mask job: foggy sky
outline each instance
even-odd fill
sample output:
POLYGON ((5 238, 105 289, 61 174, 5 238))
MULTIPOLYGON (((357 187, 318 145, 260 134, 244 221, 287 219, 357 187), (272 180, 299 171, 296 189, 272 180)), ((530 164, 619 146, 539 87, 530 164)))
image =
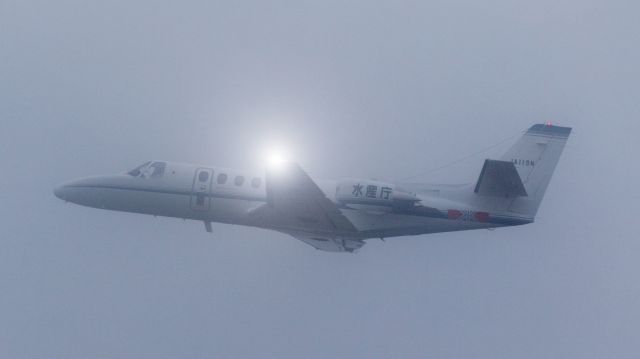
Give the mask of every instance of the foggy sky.
MULTIPOLYGON (((109 1, 105 2, 0 0, 0 163, 0 358, 466 358, 636 358, 640 348, 639 229, 637 222, 640 84, 640 6, 634 1, 309 1, 109 1), (262 150, 271 143, 285 143, 295 158, 314 178, 365 177, 395 180, 419 174, 468 155, 546 120, 574 128, 534 224, 512 228, 416 236, 368 242, 356 255, 323 253, 282 234, 239 226, 215 225, 212 236, 197 222, 97 210, 64 203, 53 196, 52 189, 61 182, 86 175, 122 172, 152 158, 260 170, 262 150)), ((462 183, 475 181, 485 157, 499 158, 507 144, 413 181, 462 183)))

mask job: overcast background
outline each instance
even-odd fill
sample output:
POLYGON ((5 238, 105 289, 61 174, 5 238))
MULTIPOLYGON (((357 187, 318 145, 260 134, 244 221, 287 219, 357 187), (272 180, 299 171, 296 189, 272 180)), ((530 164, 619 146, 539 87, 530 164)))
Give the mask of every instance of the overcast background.
MULTIPOLYGON (((0 1, 0 358, 391 358, 637 358, 640 351, 640 226, 637 219, 640 92, 640 6, 637 1, 544 0, 538 1, 232 1, 0 1), (260 170, 261 154, 268 143, 284 143, 310 175, 322 178, 349 176, 396 180, 420 174, 469 155, 544 121, 575 127, 534 224, 506 229, 439 234, 371 241, 355 255, 324 253, 279 233, 218 224, 211 235, 197 222, 97 210, 64 203, 51 194, 56 184, 85 175, 120 172, 153 158, 260 170)), ((485 157, 498 157, 510 142, 487 152, 412 181, 439 182, 474 182, 485 157)))

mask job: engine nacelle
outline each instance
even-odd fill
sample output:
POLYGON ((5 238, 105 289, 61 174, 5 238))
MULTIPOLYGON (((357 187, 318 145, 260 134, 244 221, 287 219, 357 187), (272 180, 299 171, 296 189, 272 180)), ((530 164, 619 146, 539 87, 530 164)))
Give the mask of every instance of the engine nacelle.
POLYGON ((349 204, 367 205, 391 207, 404 207, 411 206, 420 201, 414 194, 398 189, 396 185, 389 183, 372 180, 362 179, 344 179, 338 182, 336 189, 336 200, 341 203, 348 205, 349 204))

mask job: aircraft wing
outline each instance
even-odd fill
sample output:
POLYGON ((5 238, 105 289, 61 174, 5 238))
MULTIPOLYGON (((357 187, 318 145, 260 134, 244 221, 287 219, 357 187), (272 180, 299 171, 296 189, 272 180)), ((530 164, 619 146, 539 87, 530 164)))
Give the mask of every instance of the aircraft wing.
POLYGON ((279 227, 283 227, 300 230, 306 233, 326 233, 330 238, 337 236, 341 233, 346 234, 358 232, 353 224, 345 217, 334 203, 326 197, 322 191, 304 171, 296 163, 287 163, 267 168, 266 175, 266 184, 267 206, 269 215, 279 227))
POLYGON ((301 241, 319 250, 331 252, 348 252, 350 253, 354 252, 366 244, 364 241, 359 239, 343 238, 339 238, 324 236, 319 236, 308 234, 284 231, 281 232, 288 234, 301 241))
POLYGON ((294 237, 297 239, 319 250, 327 251, 332 252, 353 252, 362 247, 366 243, 362 240, 346 239, 325 238, 315 237, 294 237))

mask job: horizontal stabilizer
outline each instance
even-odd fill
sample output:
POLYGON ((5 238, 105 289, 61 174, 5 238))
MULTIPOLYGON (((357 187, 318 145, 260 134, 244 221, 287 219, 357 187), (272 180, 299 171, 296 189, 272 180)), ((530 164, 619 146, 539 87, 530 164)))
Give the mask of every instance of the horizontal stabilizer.
POLYGON ((486 159, 475 188, 475 193, 486 196, 509 197, 528 196, 519 174, 513 162, 509 161, 492 160, 486 159))

